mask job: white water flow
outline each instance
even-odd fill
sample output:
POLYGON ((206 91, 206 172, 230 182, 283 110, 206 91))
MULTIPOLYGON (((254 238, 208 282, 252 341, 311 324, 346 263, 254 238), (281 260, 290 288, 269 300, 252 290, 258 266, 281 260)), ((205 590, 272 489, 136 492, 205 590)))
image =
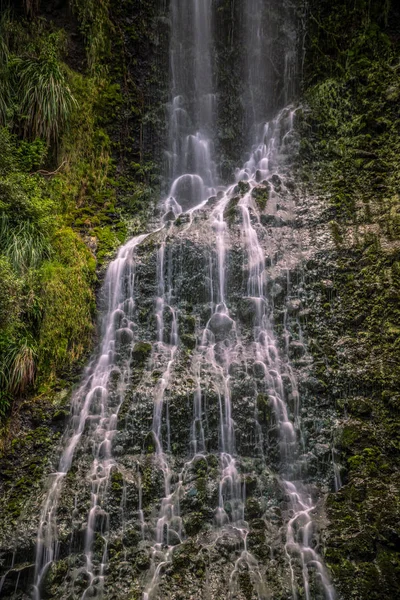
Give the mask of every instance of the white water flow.
MULTIPOLYGON (((264 66, 265 34, 262 16, 265 6, 261 0, 249 0, 245 28, 247 49, 253 58, 248 78, 247 124, 253 127, 255 144, 244 166, 236 171, 236 183, 225 188, 217 183, 213 140, 216 123, 212 43, 212 0, 170 0, 172 34, 170 50, 171 96, 169 107, 169 148, 166 155, 171 186, 165 202, 164 225, 156 237, 155 339, 152 345, 151 368, 157 379, 151 390, 153 411, 150 434, 152 449, 152 473, 162 473, 162 490, 150 509, 142 506, 142 483, 140 475, 135 476, 139 491, 138 513, 143 547, 149 548, 149 567, 139 578, 143 600, 162 600, 164 576, 173 561, 174 553, 187 537, 181 513, 181 502, 187 491, 185 483, 193 465, 215 451, 219 458, 218 495, 213 506, 215 523, 208 528, 210 548, 229 537, 236 549, 226 584, 226 595, 232 600, 243 597, 240 586, 241 575, 246 571, 258 600, 269 600, 268 572, 248 547, 250 528, 246 518, 246 474, 237 441, 241 432, 235 422, 232 377, 236 365, 244 364, 258 373, 257 391, 267 396, 279 431, 280 484, 285 494, 286 508, 284 552, 293 599, 313 600, 317 588, 317 599, 334 600, 335 595, 325 567, 315 548, 313 533, 313 513, 316 507, 307 486, 298 480, 305 463, 299 461, 301 438, 298 385, 288 357, 289 337, 285 320, 282 345, 274 331, 272 295, 268 293, 268 268, 265 260, 269 234, 260 217, 259 197, 267 199, 275 214, 279 213, 277 188, 283 197, 290 194, 281 160, 292 142, 295 108, 282 109, 274 120, 259 126, 268 111, 264 96, 271 67, 264 66), (173 220, 184 214, 190 214, 185 236, 196 239, 196 217, 202 223, 198 238, 206 231, 206 245, 210 251, 209 265, 208 312, 191 358, 191 373, 194 381, 193 408, 189 446, 181 463, 174 454, 170 439, 169 399, 182 351, 178 328, 180 304, 172 274, 174 237, 177 228, 173 220), (243 250, 246 297, 252 308, 253 338, 249 341, 244 336, 228 279, 230 251, 234 242, 243 250), (206 395, 212 390, 218 400, 218 448, 213 447, 207 422, 206 395), (231 213, 240 214, 240 225, 231 228, 231 213), (284 382, 290 382, 290 404, 284 382)), ((113 470, 119 467, 112 454, 119 412, 132 379, 132 360, 135 341, 135 251, 148 235, 142 235, 126 243, 109 267, 103 287, 107 309, 103 316, 102 338, 98 357, 90 364, 74 400, 71 427, 57 472, 52 475, 38 530, 34 591, 34 600, 41 600, 46 574, 58 555, 57 514, 61 493, 75 455, 89 456, 86 480, 89 498, 82 563, 73 576, 86 582, 80 598, 102 597, 106 588, 110 526, 106 502, 113 470)), ((197 264, 199 278, 204 275, 204 264, 197 264)), ((259 457, 261 442, 253 450, 259 457)), ((284 64, 292 64, 289 52, 284 64)), ((260 423, 256 435, 262 437, 260 423)))
POLYGON ((171 24, 172 29, 170 53, 171 97, 169 108, 169 148, 166 153, 169 179, 172 183, 167 202, 167 208, 171 209, 176 216, 198 205, 212 195, 216 180, 215 167, 213 160, 213 138, 215 123, 215 110, 216 96, 213 91, 212 70, 212 25, 211 12, 212 0, 171 0, 171 24))
POLYGON ((260 221, 256 200, 257 194, 269 192, 269 205, 275 202, 274 183, 285 196, 285 176, 279 173, 280 154, 290 142, 293 128, 295 109, 286 108, 278 114, 276 119, 263 127, 261 137, 243 168, 237 170, 237 180, 241 185, 227 188, 216 206, 211 212, 208 220, 210 228, 214 232, 217 269, 217 304, 213 305, 213 283, 212 276, 210 295, 213 314, 208 322, 193 361, 197 384, 194 400, 194 419, 192 429, 192 448, 201 452, 204 446, 204 439, 201 371, 205 369, 212 372, 220 409, 220 461, 219 504, 216 511, 216 524, 221 536, 230 529, 236 532, 241 547, 237 561, 233 566, 229 586, 230 597, 235 598, 238 591, 236 577, 245 566, 260 600, 269 597, 257 561, 248 551, 246 541, 249 529, 244 517, 245 491, 242 474, 238 471, 235 441, 235 424, 233 420, 230 385, 230 367, 243 358, 244 351, 235 322, 230 316, 227 306, 230 295, 225 283, 227 246, 229 242, 228 225, 226 221, 227 208, 234 201, 241 213, 242 240, 248 257, 245 270, 248 274, 247 288, 248 300, 253 303, 254 317, 254 343, 251 357, 247 356, 257 370, 262 372, 264 382, 262 391, 267 393, 279 430, 282 485, 289 505, 285 549, 291 572, 293 598, 298 599, 298 584, 296 566, 300 561, 302 584, 306 600, 310 600, 310 579, 316 571, 319 590, 327 600, 334 600, 334 592, 322 560, 312 546, 313 514, 315 505, 305 486, 293 478, 301 469, 298 461, 299 447, 299 400, 296 381, 289 361, 286 342, 282 353, 275 338, 272 316, 273 307, 267 293, 267 272, 264 249, 260 240, 265 240, 266 232, 260 221), (290 416, 283 381, 286 377, 290 382, 293 410, 290 416), (242 190, 240 201, 237 195, 242 190))
POLYGON ((80 570, 85 573, 88 584, 82 595, 82 599, 102 592, 107 558, 107 539, 109 527, 107 514, 103 509, 102 503, 109 483, 111 472, 115 464, 111 452, 112 441, 116 431, 118 414, 130 376, 134 331, 133 321, 135 273, 133 257, 137 246, 145 239, 146 235, 141 235, 130 240, 120 251, 108 269, 103 289, 107 309, 102 318, 102 339, 98 357, 89 366, 82 383, 74 397, 69 435, 56 472, 52 476, 42 511, 37 538, 33 599, 41 600, 41 588, 47 572, 58 556, 57 510, 62 488, 78 447, 84 440, 87 451, 93 458, 89 473, 91 492, 90 508, 87 521, 85 541, 85 563, 80 570), (92 551, 93 542, 96 532, 102 543, 102 559, 100 563, 94 563, 92 551))
POLYGON ((282 0, 278 3, 270 0, 247 0, 243 4, 244 34, 245 47, 243 52, 246 68, 246 85, 244 93, 244 108, 246 125, 249 133, 248 140, 250 145, 254 144, 258 139, 257 127, 266 120, 268 116, 276 113, 276 106, 287 106, 294 97, 297 83, 297 58, 296 41, 297 35, 293 15, 295 8, 291 0, 282 0), (278 12, 281 25, 277 25, 277 16, 278 12), (280 46, 276 45, 277 41, 281 42, 280 46))
POLYGON ((271 304, 266 292, 266 270, 264 252, 259 241, 261 227, 254 200, 254 190, 258 188, 257 180, 279 181, 280 188, 285 188, 285 176, 279 173, 279 155, 293 131, 294 110, 284 109, 273 122, 265 126, 262 138, 243 170, 238 172, 238 178, 247 180, 250 190, 244 195, 239 204, 242 213, 243 225, 243 237, 248 253, 248 295, 254 300, 256 317, 254 330, 255 334, 255 357, 257 362, 264 371, 266 389, 275 414, 280 436, 283 486, 290 506, 290 517, 287 525, 285 549, 289 561, 292 577, 292 591, 294 600, 298 597, 298 590, 293 563, 300 557, 305 598, 311 600, 310 591, 310 575, 312 571, 317 572, 319 583, 327 600, 334 600, 334 591, 321 558, 311 545, 313 526, 312 516, 315 506, 310 495, 302 484, 291 478, 300 470, 297 462, 298 444, 298 433, 295 426, 298 420, 298 398, 297 387, 287 353, 282 357, 275 338, 271 316, 271 304), (293 398, 294 412, 290 420, 283 380, 283 374, 290 380, 293 398))
POLYGON ((154 534, 154 542, 151 549, 151 564, 147 583, 143 596, 144 600, 149 600, 157 590, 162 570, 170 561, 174 547, 182 542, 182 523, 179 511, 179 501, 182 482, 182 473, 175 485, 170 484, 174 473, 169 465, 168 458, 170 451, 168 405, 166 409, 166 422, 167 440, 163 439, 163 424, 165 397, 165 393, 170 383, 179 342, 177 316, 176 311, 172 305, 172 295, 173 291, 171 277, 166 273, 165 254, 165 242, 162 242, 157 256, 157 270, 158 296, 156 302, 157 341, 153 355, 153 367, 163 370, 155 390, 152 432, 155 445, 155 454, 156 466, 162 470, 164 482, 164 492, 154 534), (170 317, 170 333, 167 337, 164 317, 167 310, 170 317))
MULTIPOLYGON (((195 209, 213 193, 216 179, 212 138, 215 119, 215 105, 216 97, 213 91, 211 49, 212 39, 211 0, 171 0, 171 15, 172 33, 170 45, 170 81, 171 97, 169 108, 169 148, 166 153, 169 179, 172 183, 165 205, 167 212, 175 217, 185 212, 195 209)), ((151 564, 143 599, 148 600, 156 594, 162 570, 170 561, 174 547, 182 542, 182 525, 179 508, 179 501, 185 467, 179 475, 178 482, 171 486, 172 472, 169 465, 165 442, 162 438, 162 428, 165 394, 170 382, 179 341, 176 309, 172 307, 173 284, 169 278, 165 287, 165 241, 158 252, 157 268, 158 296, 156 303, 157 337, 158 341, 152 364, 163 370, 155 395, 152 433, 154 437, 156 449, 156 459, 164 477, 164 496, 158 517, 151 554, 151 564), (164 310, 169 311, 172 319, 170 339, 165 342, 164 310)), ((167 432, 169 429, 169 419, 167 415, 167 432)))
MULTIPOLYGON (((212 372, 214 387, 218 396, 219 408, 220 479, 219 481, 218 506, 215 513, 215 520, 218 536, 231 535, 236 539, 238 557, 232 567, 228 588, 230 598, 235 598, 239 590, 238 583, 239 573, 244 569, 249 573, 250 579, 259 599, 264 600, 268 595, 258 563, 254 556, 248 551, 247 542, 249 527, 245 519, 245 508, 246 494, 242 475, 238 470, 237 460, 235 423, 232 416, 232 402, 230 384, 230 368, 242 355, 242 349, 235 321, 230 317, 227 305, 226 274, 227 239, 228 227, 225 218, 227 208, 235 193, 236 185, 226 189, 221 199, 209 216, 209 224, 214 233, 217 270, 217 304, 213 305, 213 281, 210 277, 210 298, 213 313, 202 334, 201 344, 198 349, 198 355, 194 357, 194 371, 199 373, 201 361, 212 372)), ((197 423, 202 412, 199 402, 201 396, 201 378, 194 398, 194 419, 197 423)), ((197 428, 202 431, 202 426, 197 428)))

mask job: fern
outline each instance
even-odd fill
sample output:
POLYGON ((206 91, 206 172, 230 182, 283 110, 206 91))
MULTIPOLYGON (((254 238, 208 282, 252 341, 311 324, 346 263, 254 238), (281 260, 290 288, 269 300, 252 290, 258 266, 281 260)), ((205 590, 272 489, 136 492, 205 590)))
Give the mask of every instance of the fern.
POLYGON ((97 72, 101 71, 100 64, 102 59, 110 53, 110 39, 109 32, 114 28, 109 16, 110 0, 71 0, 71 4, 78 16, 81 26, 82 31, 86 39, 86 45, 87 57, 89 68, 92 72, 97 72))

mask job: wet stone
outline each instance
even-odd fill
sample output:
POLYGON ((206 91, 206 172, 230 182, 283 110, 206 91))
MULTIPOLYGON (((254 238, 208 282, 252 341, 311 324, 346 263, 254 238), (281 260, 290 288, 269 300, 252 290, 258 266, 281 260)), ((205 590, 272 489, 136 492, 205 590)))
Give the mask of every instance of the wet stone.
POLYGON ((208 325, 213 334, 216 341, 222 341, 228 338, 234 326, 234 322, 231 318, 224 314, 220 313, 215 313, 211 318, 208 325))

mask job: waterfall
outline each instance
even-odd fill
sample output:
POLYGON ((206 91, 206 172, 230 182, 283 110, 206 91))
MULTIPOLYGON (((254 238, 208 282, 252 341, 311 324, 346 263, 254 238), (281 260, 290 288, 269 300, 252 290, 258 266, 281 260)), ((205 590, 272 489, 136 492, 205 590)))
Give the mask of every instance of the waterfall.
POLYGON ((294 7, 290 0, 284 0, 279 4, 272 1, 266 2, 262 0, 247 0, 243 5, 244 36, 245 46, 243 53, 245 68, 245 88, 243 96, 246 126, 249 133, 248 139, 250 146, 261 137, 257 128, 281 108, 288 105, 295 95, 297 88, 297 43, 296 20, 294 7))
POLYGON ((107 307, 102 320, 102 341, 98 357, 88 366, 81 385, 75 395, 72 410, 72 416, 65 447, 61 456, 57 472, 52 475, 38 530, 33 595, 34 600, 40 600, 42 583, 48 570, 57 559, 59 550, 56 514, 64 480, 70 470, 75 453, 84 435, 86 449, 91 451, 93 459, 90 466, 89 477, 91 481, 90 508, 87 519, 84 547, 85 564, 84 569, 88 579, 87 592, 88 597, 93 592, 94 584, 101 590, 104 582, 104 572, 107 553, 107 517, 102 507, 103 498, 109 483, 111 471, 115 463, 112 454, 112 441, 116 432, 118 413, 123 401, 130 375, 130 361, 132 353, 135 273, 133 255, 137 246, 145 239, 146 235, 142 235, 130 240, 120 251, 108 269, 104 285, 107 307), (95 575, 92 559, 92 549, 96 519, 104 520, 104 538, 103 559, 97 573, 95 575))
POLYGON ((301 268, 301 249, 294 229, 289 226, 296 202, 290 174, 291 158, 296 146, 295 123, 297 107, 286 103, 292 100, 295 57, 293 30, 285 3, 281 15, 289 41, 278 78, 271 48, 269 15, 277 15, 276 4, 254 0, 246 1, 243 23, 243 58, 246 73, 245 122, 251 141, 246 162, 236 170, 234 183, 223 185, 217 178, 215 147, 218 100, 213 81, 213 2, 209 0, 171 0, 169 135, 166 156, 169 190, 162 202, 164 214, 159 229, 128 241, 109 266, 103 288, 105 310, 101 313, 101 341, 97 356, 89 365, 73 400, 72 414, 57 472, 51 476, 38 529, 33 598, 39 600, 54 565, 60 560, 66 561, 68 575, 58 584, 67 598, 116 597, 141 597, 145 600, 179 597, 195 597, 268 600, 275 594, 296 599, 334 600, 335 594, 314 538, 315 487, 310 486, 304 454, 297 375, 300 368, 291 357, 297 352, 307 366, 307 350, 296 311, 295 293, 291 288, 290 274, 301 268), (64 498, 75 486, 76 500, 71 516, 60 510, 64 498), (113 477, 117 473, 123 483, 120 503, 115 507, 113 477), (114 565, 115 555, 124 566, 131 587, 120 589, 124 576, 114 565), (197 573, 181 583, 177 564, 183 573, 192 560, 197 573), (260 522, 269 536, 268 554, 258 539, 260 522), (64 533, 70 528, 69 555, 59 535, 61 519, 64 533), (192 554, 179 563, 179 556, 189 548, 192 554), (281 327, 277 327, 276 314, 283 314, 281 327))
POLYGON ((171 16, 172 28, 170 54, 171 99, 169 109, 169 147, 167 152, 168 174, 172 185, 167 202, 168 207, 177 215, 194 207, 212 195, 216 180, 215 165, 213 161, 213 131, 215 124, 215 108, 216 96, 213 92, 212 69, 212 43, 211 0, 171 0, 171 16))

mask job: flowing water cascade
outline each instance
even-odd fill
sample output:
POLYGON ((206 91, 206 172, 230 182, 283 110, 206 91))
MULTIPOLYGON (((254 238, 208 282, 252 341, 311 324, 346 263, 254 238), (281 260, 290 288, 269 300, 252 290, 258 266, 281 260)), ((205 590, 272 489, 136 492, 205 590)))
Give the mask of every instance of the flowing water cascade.
POLYGON ((165 284, 165 242, 163 242, 158 252, 157 271, 158 289, 159 295, 156 301, 157 343, 155 349, 154 364, 161 366, 162 372, 155 394, 153 424, 152 432, 154 439, 156 451, 156 458, 163 472, 164 484, 164 497, 161 502, 161 507, 155 531, 155 543, 152 549, 152 559, 149 582, 143 596, 144 600, 151 598, 154 591, 157 587, 161 570, 169 561, 173 546, 181 542, 182 528, 179 512, 179 496, 181 485, 181 474, 176 487, 172 491, 171 482, 173 473, 169 466, 167 453, 171 452, 168 410, 168 405, 166 410, 167 418, 167 441, 163 440, 162 434, 163 416, 163 409, 165 398, 165 392, 170 383, 174 360, 179 341, 176 311, 171 305, 172 295, 172 285, 170 273, 167 277, 167 290, 165 284), (165 310, 169 311, 171 319, 170 338, 167 342, 163 342, 166 335, 164 323, 164 316, 165 310))
POLYGON ((142 235, 132 239, 120 250, 117 258, 109 267, 104 285, 105 301, 107 310, 103 318, 102 342, 98 359, 90 365, 81 385, 74 398, 72 413, 71 428, 67 443, 59 463, 58 471, 52 475, 52 480, 42 512, 37 539, 34 590, 33 597, 37 600, 41 599, 41 585, 49 567, 57 560, 58 550, 57 527, 56 515, 63 482, 71 467, 75 452, 84 435, 86 448, 94 457, 89 473, 91 484, 91 498, 84 545, 85 564, 82 568, 86 575, 88 595, 84 592, 81 598, 92 596, 94 587, 102 591, 104 580, 104 574, 107 558, 107 539, 109 527, 107 514, 102 505, 105 492, 109 483, 111 470, 115 464, 112 455, 112 441, 115 434, 119 409, 123 401, 130 374, 130 350, 134 336, 133 313, 134 309, 133 292, 135 281, 134 263, 133 256, 135 249, 147 235, 142 235), (94 564, 92 551, 95 523, 101 519, 103 546, 102 558, 100 564, 94 564))
POLYGON ((212 41, 211 0, 171 0, 171 26, 172 30, 170 54, 171 98, 169 109, 169 148, 166 153, 168 178, 172 182, 167 205, 176 215, 198 205, 199 201, 204 201, 212 194, 216 179, 216 172, 213 160, 213 132, 215 124, 216 96, 213 92, 212 69, 212 41))
MULTIPOLYGON (((297 191, 291 177, 291 161, 296 148, 296 107, 288 106, 265 124, 274 104, 266 95, 272 67, 264 64, 268 45, 265 2, 249 0, 244 21, 248 72, 245 119, 253 145, 245 163, 235 173, 235 183, 224 187, 217 179, 214 152, 217 100, 213 80, 213 3, 209 0, 171 0, 169 143, 166 155, 169 187, 160 228, 129 241, 109 266, 103 288, 104 306, 99 353, 87 369, 73 402, 71 423, 57 472, 53 473, 43 505, 37 539, 33 599, 48 597, 76 600, 91 598, 161 600, 228 597, 233 600, 265 600, 276 597, 297 600, 334 600, 335 594, 321 556, 314 515, 318 513, 319 488, 308 466, 311 433, 303 428, 299 386, 312 372, 299 315, 302 262, 307 250, 295 225, 297 191)), ((292 92, 293 46, 285 54, 282 98, 286 101, 292 92)))
MULTIPOLYGON (((291 564, 291 555, 300 555, 302 564, 304 591, 306 599, 310 600, 309 568, 316 569, 327 599, 333 600, 334 592, 321 559, 311 546, 312 518, 310 514, 315 508, 312 498, 300 483, 296 483, 292 478, 297 475, 298 465, 297 461, 298 447, 296 429, 299 425, 298 418, 299 401, 296 383, 287 353, 288 347, 286 342, 286 356, 281 357, 278 348, 273 329, 273 323, 269 317, 270 309, 266 289, 266 275, 264 254, 257 235, 256 228, 252 223, 250 211, 255 208, 251 192, 258 187, 254 177, 266 180, 269 176, 272 182, 279 183, 279 187, 285 189, 285 177, 269 167, 277 160, 280 149, 288 137, 293 134, 294 110, 284 109, 273 123, 268 123, 264 130, 263 139, 239 176, 246 177, 248 189, 239 204, 241 209, 244 229, 244 240, 248 251, 249 269, 248 294, 255 302, 255 314, 256 356, 265 372, 264 385, 274 411, 279 431, 283 467, 282 472, 284 489, 289 499, 291 514, 288 524, 285 548, 291 564), (283 383, 284 375, 289 382, 292 391, 293 415, 290 421, 283 383)), ((291 565, 293 598, 297 598, 297 586, 292 566, 291 565)), ((301 334, 299 344, 302 345, 301 334)))
POLYGON ((291 0, 283 0, 279 5, 279 9, 275 2, 266 2, 262 0, 248 0, 243 3, 245 73, 246 84, 244 92, 244 109, 249 145, 252 145, 261 137, 257 129, 267 118, 277 112, 277 107, 287 106, 295 95, 297 84, 297 34, 294 15, 295 8, 291 0))
MULTIPOLYGON (((334 592, 321 558, 312 546, 311 536, 313 526, 311 514, 315 509, 310 493, 297 478, 305 466, 299 459, 299 443, 301 436, 299 417, 299 397, 295 375, 288 356, 290 332, 286 328, 287 314, 284 319, 283 349, 280 349, 275 337, 272 317, 273 307, 267 292, 268 274, 262 241, 266 242, 266 231, 258 214, 260 201, 267 195, 270 206, 290 194, 285 184, 286 176, 279 172, 280 154, 291 141, 296 110, 287 108, 280 112, 275 120, 262 128, 261 139, 242 169, 237 172, 238 183, 222 190, 203 207, 215 256, 210 270, 208 304, 211 315, 198 337, 198 344, 192 359, 192 371, 197 383, 193 396, 193 416, 190 439, 191 458, 184 465, 171 489, 172 471, 166 467, 166 460, 157 441, 157 452, 162 455, 162 468, 165 479, 165 496, 161 501, 161 509, 156 530, 156 544, 153 549, 153 558, 158 554, 158 564, 152 563, 150 583, 144 595, 145 599, 161 597, 157 588, 164 570, 173 559, 173 551, 182 544, 185 534, 179 511, 179 499, 184 496, 185 478, 194 462, 207 459, 205 432, 206 409, 203 403, 205 390, 211 386, 216 394, 219 415, 218 438, 219 455, 218 504, 215 510, 213 534, 209 534, 212 546, 228 536, 234 537, 238 556, 229 575, 229 598, 241 597, 237 580, 243 570, 247 572, 257 598, 268 598, 267 577, 258 561, 247 549, 248 524, 245 519, 246 492, 244 479, 237 462, 235 421, 232 416, 231 375, 239 361, 245 361, 261 374, 257 392, 266 394, 274 413, 278 430, 281 461, 281 484, 288 502, 285 550, 289 565, 293 598, 298 598, 298 575, 299 558, 304 597, 309 600, 319 593, 328 600, 333 600, 334 592), (252 304, 254 341, 248 346, 240 336, 240 325, 229 314, 229 292, 226 288, 226 260, 229 244, 229 216, 232 209, 241 211, 241 240, 247 256, 244 269, 247 274, 247 299, 252 304), (284 384, 285 379, 289 384, 292 407, 291 417, 284 384), (310 593, 310 579, 313 572, 317 574, 314 590, 310 593), (179 527, 169 529, 174 521, 179 527)), ((170 348, 172 357, 176 349, 176 311, 168 304, 172 317, 170 348)), ((172 362, 168 362, 167 368, 161 379, 163 395, 170 379, 172 362)), ((188 213, 186 235, 193 226, 196 208, 188 213)), ((160 307, 165 305, 159 296, 157 301, 158 323, 162 323, 160 307)), ((168 299, 176 296, 168 276, 168 299)), ((300 325, 297 345, 303 349, 300 325)), ((163 339, 163 329, 158 325, 158 341, 163 339)), ((163 291, 165 274, 157 286, 163 291)), ((159 432, 161 414, 156 407, 159 432)), ((157 392, 155 406, 159 407, 160 397, 157 392)), ((158 254, 164 255, 164 241, 158 254)), ((169 417, 166 412, 168 431, 170 430, 169 417)), ((165 271, 158 267, 158 277, 165 271)), ((289 270, 286 275, 290 287, 289 270)), ((200 211, 203 204, 199 198, 200 211)))

